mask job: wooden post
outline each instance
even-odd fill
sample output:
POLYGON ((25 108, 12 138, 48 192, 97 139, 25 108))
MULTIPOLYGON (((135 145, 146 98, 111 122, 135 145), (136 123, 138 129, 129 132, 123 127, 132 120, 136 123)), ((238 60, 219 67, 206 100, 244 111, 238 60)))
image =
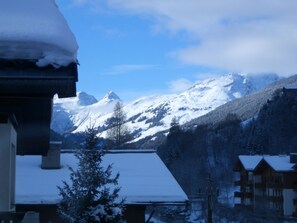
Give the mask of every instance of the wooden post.
POLYGON ((15 210, 15 196, 16 160, 16 144, 17 134, 14 127, 13 123, 7 115, 0 115, 0 177, 1 181, 0 186, 0 212, 9 212, 15 210))
POLYGON ((208 212, 207 223, 211 223, 213 222, 212 219, 212 191, 211 180, 210 173, 207 180, 208 180, 208 189, 207 187, 208 194, 208 212))

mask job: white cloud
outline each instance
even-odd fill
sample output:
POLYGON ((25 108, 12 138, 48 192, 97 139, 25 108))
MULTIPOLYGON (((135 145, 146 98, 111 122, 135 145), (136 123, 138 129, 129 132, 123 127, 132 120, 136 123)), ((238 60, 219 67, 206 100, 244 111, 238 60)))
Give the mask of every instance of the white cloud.
POLYGON ((223 74, 220 72, 216 73, 212 72, 213 73, 209 72, 204 72, 206 73, 198 73, 193 76, 195 77, 197 81, 202 81, 208 79, 212 79, 220 77, 223 74))
POLYGON ((156 65, 144 64, 126 64, 122 65, 119 65, 112 67, 109 71, 105 72, 105 75, 112 75, 125 74, 138 71, 141 71, 155 69, 159 66, 156 65))
POLYGON ((118 28, 114 27, 110 27, 104 26, 101 24, 97 24, 92 27, 92 28, 94 31, 100 33, 102 35, 103 35, 108 38, 117 39, 123 38, 127 36, 127 33, 124 31, 118 28))
POLYGON ((262 0, 254 1, 242 0, 244 1, 232 0, 226 0, 222 1, 216 0, 203 1, 191 0, 140 0, 109 0, 108 2, 110 7, 131 13, 140 14, 147 14, 154 17, 157 25, 171 32, 175 33, 181 31, 186 31, 197 39, 197 45, 188 46, 183 49, 175 51, 173 55, 178 59, 187 64, 194 64, 218 68, 232 71, 251 72, 255 73, 260 72, 275 72, 281 74, 292 74, 297 73, 296 53, 297 51, 297 31, 296 27, 297 21, 297 1, 262 0))
POLYGON ((186 64, 191 64, 212 67, 229 71, 251 72, 255 73, 272 72, 285 75, 297 73, 296 53, 297 51, 297 31, 296 27, 297 21, 297 1, 269 0, 259 0, 255 1, 245 0, 209 0, 205 1, 193 0, 71 0, 78 5, 104 5, 110 10, 116 10, 117 13, 128 13, 142 16, 143 14, 155 19, 155 24, 151 25, 157 30, 166 30, 173 34, 182 31, 187 33, 197 40, 197 45, 185 46, 181 49, 173 50, 172 54, 177 59, 186 64))
POLYGON ((179 93, 184 91, 191 87, 194 83, 188 80, 188 79, 181 78, 176 80, 175 80, 168 83, 169 86, 169 90, 173 93, 179 93))

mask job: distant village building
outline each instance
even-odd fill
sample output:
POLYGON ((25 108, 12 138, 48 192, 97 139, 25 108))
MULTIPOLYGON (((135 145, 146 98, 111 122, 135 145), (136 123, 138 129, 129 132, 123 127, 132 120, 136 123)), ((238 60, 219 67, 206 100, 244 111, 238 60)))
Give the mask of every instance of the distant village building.
MULTIPOLYGON (((146 207, 152 205, 185 205, 188 200, 187 196, 172 175, 158 156, 154 151, 126 150, 128 151, 119 150, 115 151, 109 151, 103 158, 103 166, 111 164, 113 173, 119 173, 120 175, 118 182, 121 189, 119 193, 119 198, 125 198, 125 210, 124 217, 127 223, 144 223, 146 207)), ((16 199, 16 210, 19 212, 34 211, 39 213, 41 223, 56 222, 62 222, 57 213, 57 205, 61 198, 57 186, 61 186, 63 180, 70 183, 68 166, 75 168, 77 164, 77 160, 73 153, 62 153, 60 158, 57 152, 59 144, 55 143, 50 147, 55 151, 49 153, 50 157, 26 156, 17 156, 16 199)))
POLYGON ((238 178, 234 185, 239 187, 239 190, 234 193, 235 201, 235 206, 239 206, 249 208, 252 210, 264 208, 270 210, 271 210, 281 216, 287 217, 292 216, 297 217, 297 154, 292 154, 288 155, 282 155, 274 156, 264 155, 265 156, 258 155, 240 155, 233 170, 238 173, 238 178))

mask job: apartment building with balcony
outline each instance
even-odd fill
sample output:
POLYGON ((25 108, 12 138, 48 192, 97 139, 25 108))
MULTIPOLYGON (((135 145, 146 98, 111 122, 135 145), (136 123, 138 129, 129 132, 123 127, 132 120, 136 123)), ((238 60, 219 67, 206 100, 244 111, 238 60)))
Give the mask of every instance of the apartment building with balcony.
POLYGON ((234 168, 234 170, 237 174, 237 178, 234 184, 238 186, 238 190, 234 193, 235 201, 235 206, 238 206, 248 208, 252 210, 259 210, 263 209, 272 211, 278 215, 287 217, 292 216, 296 217, 297 215, 297 154, 292 154, 288 155, 278 155, 274 156, 264 155, 265 156, 257 155, 243 155, 239 156, 234 168))

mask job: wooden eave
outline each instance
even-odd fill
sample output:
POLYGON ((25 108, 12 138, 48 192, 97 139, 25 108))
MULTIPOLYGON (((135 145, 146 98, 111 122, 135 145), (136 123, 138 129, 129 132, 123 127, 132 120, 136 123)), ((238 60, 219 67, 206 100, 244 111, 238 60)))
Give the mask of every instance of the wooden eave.
POLYGON ((265 159, 262 159, 257 165, 254 170, 255 175, 256 174, 260 174, 262 173, 267 169, 272 169, 270 170, 275 171, 269 164, 265 159))
POLYGON ((234 173, 235 172, 239 172, 243 170, 245 170, 245 169, 242 163, 238 157, 236 161, 236 162, 233 168, 234 173))
POLYGON ((76 83, 78 79, 77 68, 77 64, 72 63, 65 67, 56 68, 50 65, 45 67, 38 67, 35 60, 12 60, 0 59, 0 112, 15 116, 18 123, 17 155, 46 155, 49 148, 50 134, 50 127, 52 112, 52 103, 53 97, 56 93, 60 98, 76 96, 76 83))
POLYGON ((5 96, 10 97, 18 96, 22 97, 26 96, 31 97, 52 96, 57 93, 60 98, 67 97, 72 97, 76 96, 76 82, 78 81, 77 64, 73 63, 70 64, 66 67, 62 67, 56 68, 51 65, 44 67, 38 67, 35 63, 35 61, 21 60, 6 60, 0 59, 0 95, 1 97, 5 96))

